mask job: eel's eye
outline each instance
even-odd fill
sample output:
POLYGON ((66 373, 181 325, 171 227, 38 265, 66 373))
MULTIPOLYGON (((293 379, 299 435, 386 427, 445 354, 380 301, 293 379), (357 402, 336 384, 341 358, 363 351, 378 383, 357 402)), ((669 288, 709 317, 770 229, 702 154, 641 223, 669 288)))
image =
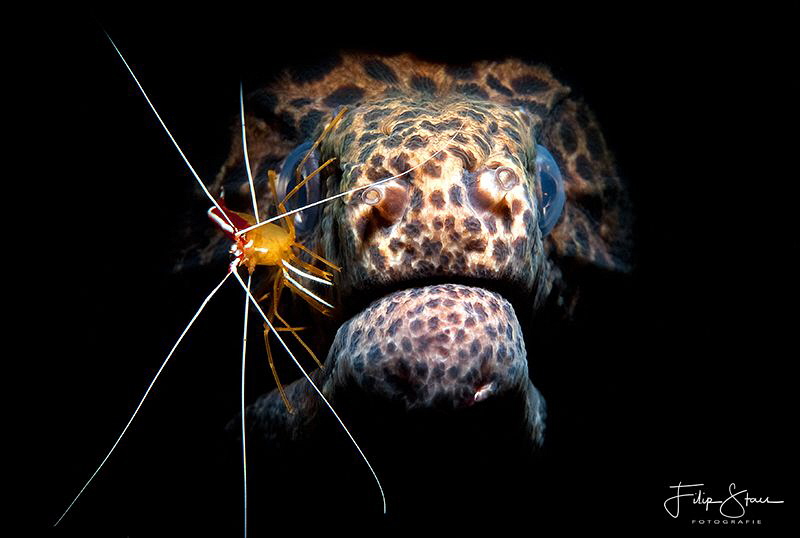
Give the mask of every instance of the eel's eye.
MULTIPOLYGON (((276 187, 279 202, 298 185, 298 167, 309 152, 313 144, 311 140, 299 145, 282 161, 276 187)), ((315 176, 307 182, 285 202, 287 210, 295 209, 320 200, 320 176, 315 176)), ((319 218, 321 206, 317 205, 294 214, 293 218, 297 233, 301 235, 313 229, 319 218)), ((315 150, 307 158, 300 171, 300 181, 319 167, 319 153, 315 150)))
POLYGON ((563 210, 565 203, 565 194, 563 180, 560 170, 552 154, 543 146, 537 145, 536 169, 540 181, 542 196, 540 203, 540 209, 539 226, 543 236, 548 234, 555 226, 563 210))
POLYGON ((518 182, 518 177, 514 170, 509 167, 501 166, 495 170, 495 179, 498 185, 502 190, 507 191, 511 190, 518 182))

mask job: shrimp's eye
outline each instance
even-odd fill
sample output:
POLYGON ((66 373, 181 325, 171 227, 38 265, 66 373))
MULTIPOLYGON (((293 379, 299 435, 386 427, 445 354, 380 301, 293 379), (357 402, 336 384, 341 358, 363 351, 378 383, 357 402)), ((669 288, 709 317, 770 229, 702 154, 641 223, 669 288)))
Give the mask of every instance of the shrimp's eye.
POLYGON ((563 210, 566 198, 564 189, 563 178, 559 168, 552 154, 541 145, 537 145, 536 168, 541 187, 542 197, 540 204, 539 226, 543 236, 548 234, 555 226, 563 210))
MULTIPOLYGON (((276 188, 279 201, 283 200, 288 194, 292 195, 285 202, 287 210, 295 209, 320 200, 320 178, 316 176, 309 180, 298 190, 294 194, 291 194, 298 182, 298 168, 302 164, 299 176, 301 181, 319 167, 319 153, 315 151, 309 153, 313 145, 313 141, 307 141, 295 148, 282 162, 276 188)), ((295 230, 300 235, 313 229, 317 223, 320 213, 320 205, 303 210, 293 215, 295 230)))

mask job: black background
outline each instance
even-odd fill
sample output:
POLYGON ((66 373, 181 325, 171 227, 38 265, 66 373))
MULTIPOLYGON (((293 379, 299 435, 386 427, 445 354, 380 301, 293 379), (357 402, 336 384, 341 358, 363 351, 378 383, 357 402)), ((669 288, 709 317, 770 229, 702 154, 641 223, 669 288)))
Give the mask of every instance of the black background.
MULTIPOLYGON (((169 270, 189 239, 178 233, 186 213, 202 214, 207 205, 99 27, 100 23, 115 39, 201 177, 210 182, 228 152, 229 129, 238 113, 238 82, 253 89, 279 67, 311 61, 340 47, 389 52, 411 51, 445 61, 526 56, 547 64, 594 108, 635 202, 637 251, 635 273, 587 297, 588 306, 573 325, 535 337, 541 348, 531 371, 551 410, 541 482, 535 472, 520 485, 518 502, 510 510, 443 514, 441 520, 491 524, 499 534, 520 524, 534 534, 537 528, 667 530, 678 533, 693 528, 688 515, 672 521, 661 506, 676 482, 705 482, 715 496, 724 496, 729 483, 788 503, 750 509, 763 523, 754 532, 778 531, 795 513, 790 440, 794 427, 789 366, 796 357, 797 259, 796 82, 790 79, 790 40, 777 13, 624 12, 591 14, 579 21, 573 13, 513 12, 481 18, 432 7, 423 17, 387 13, 354 17, 342 10, 311 18, 300 5, 291 12, 173 14, 100 12, 70 18, 46 53, 57 69, 47 71, 36 113, 38 169, 47 182, 24 182, 22 205, 49 215, 37 228, 52 247, 35 280, 44 293, 47 330, 30 340, 47 410, 31 419, 45 450, 32 496, 36 529, 51 525, 109 448, 170 346, 203 297, 224 274, 224 266, 174 276, 169 270)), ((238 410, 242 294, 231 285, 215 299, 165 373, 123 443, 57 531, 65 535, 148 536, 165 534, 236 535, 241 532, 241 479, 236 454, 220 431, 238 410)), ((377 530, 417 523, 411 510, 392 516, 392 501, 414 494, 413 488, 389 490, 390 517, 375 518, 380 506, 367 472, 352 459, 352 482, 307 484, 307 497, 296 499, 313 520, 314 508, 331 496, 353 495, 364 503, 330 526, 365 525, 377 530)), ((269 388, 267 369, 251 365, 247 390, 252 395, 269 388)))

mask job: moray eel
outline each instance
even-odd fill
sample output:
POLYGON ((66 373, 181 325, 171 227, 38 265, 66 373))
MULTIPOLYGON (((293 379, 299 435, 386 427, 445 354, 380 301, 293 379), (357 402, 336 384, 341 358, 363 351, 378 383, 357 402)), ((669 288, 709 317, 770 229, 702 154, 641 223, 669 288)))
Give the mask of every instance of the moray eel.
MULTIPOLYGON (((289 208, 405 172, 366 198, 360 191, 295 216, 299 240, 342 268, 327 299, 337 306, 335 318, 316 322, 331 330, 314 341, 326 367, 313 373, 332 405, 353 422, 360 411, 380 409, 395 416, 431 412, 450 417, 499 402, 517 418, 521 443, 541 444, 545 428, 545 403, 529 376, 528 362, 536 357, 535 346, 525 339, 538 315, 568 317, 576 305, 586 268, 626 272, 629 268, 629 214, 626 191, 592 112, 544 67, 516 60, 453 66, 431 63, 406 55, 343 54, 315 68, 290 69, 267 86, 251 93, 246 102, 248 150, 264 207, 276 207, 263 182, 268 169, 280 172, 279 192, 289 190, 299 155, 343 106, 347 112, 315 152, 309 166, 335 158, 316 181, 309 184, 289 208), (558 221, 542 227, 543 185, 535 163, 545 147, 563 176, 565 204, 558 221), (500 168, 509 185, 497 188, 500 168)), ((276 391, 262 396, 247 409, 251 433, 271 447, 287 447, 318 436, 326 412, 304 378, 287 385, 287 393, 298 412, 289 415, 276 391)), ((237 123, 230 152, 215 182, 231 208, 247 211, 250 201, 237 123)), ((221 254, 226 246, 216 237, 201 253, 207 260, 221 254)), ((281 308, 307 317, 301 301, 285 301, 281 308)))

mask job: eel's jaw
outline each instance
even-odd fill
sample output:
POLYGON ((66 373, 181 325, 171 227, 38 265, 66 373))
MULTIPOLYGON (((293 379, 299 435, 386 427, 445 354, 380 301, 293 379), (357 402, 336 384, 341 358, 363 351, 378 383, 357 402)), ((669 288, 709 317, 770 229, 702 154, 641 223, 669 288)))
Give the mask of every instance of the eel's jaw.
POLYGON ((498 295, 483 289, 450 284, 400 291, 380 299, 340 328, 327 357, 332 365, 324 386, 326 392, 333 395, 344 387, 351 387, 409 411, 417 409, 457 409, 469 407, 494 396, 516 390, 528 380, 527 356, 521 328, 510 304, 498 295))
MULTIPOLYGON (((489 422, 515 422, 523 438, 535 446, 543 441, 545 407, 543 399, 529 378, 526 351, 521 328, 511 304, 499 295, 481 288, 452 284, 444 284, 400 291, 379 299, 341 326, 329 351, 324 370, 314 373, 315 380, 331 403, 339 412, 356 420, 363 414, 403 416, 445 415, 503 413, 503 417, 488 417, 489 422)), ((314 436, 321 411, 320 401, 304 378, 287 386, 287 395, 298 410, 289 415, 275 391, 261 398, 248 409, 248 419, 261 438, 275 448, 314 436)))

